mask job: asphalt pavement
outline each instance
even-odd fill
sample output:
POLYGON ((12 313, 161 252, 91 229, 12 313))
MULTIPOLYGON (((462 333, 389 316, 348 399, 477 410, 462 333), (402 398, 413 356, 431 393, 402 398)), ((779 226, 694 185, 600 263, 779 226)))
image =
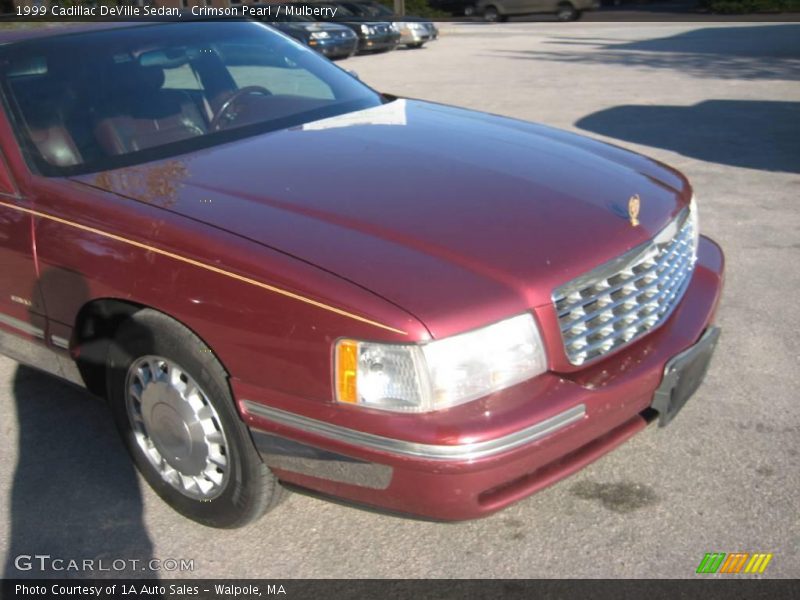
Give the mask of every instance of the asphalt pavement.
POLYGON ((800 24, 620 23, 578 23, 443 24, 441 39, 420 50, 399 50, 383 55, 358 57, 339 63, 380 91, 464 106, 566 128, 648 154, 681 169, 693 182, 699 202, 702 232, 720 242, 727 255, 727 282, 718 322, 724 332, 705 384, 669 428, 651 427, 614 452, 574 476, 491 517, 458 525, 423 522, 366 512, 295 494, 253 527, 234 531, 211 530, 187 521, 163 504, 132 469, 102 403, 49 377, 0 357, 0 560, 6 576, 42 574, 35 569, 20 571, 18 556, 42 554, 69 559, 192 560, 195 569, 161 576, 299 578, 303 577, 522 578, 549 577, 691 577, 706 552, 766 552, 775 555, 763 577, 800 577, 800 337, 800 24))

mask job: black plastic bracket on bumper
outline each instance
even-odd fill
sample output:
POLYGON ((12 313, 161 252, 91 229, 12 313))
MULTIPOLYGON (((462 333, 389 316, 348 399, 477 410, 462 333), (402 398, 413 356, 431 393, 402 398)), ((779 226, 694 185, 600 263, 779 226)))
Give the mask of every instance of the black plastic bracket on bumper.
POLYGON ((651 407, 659 413, 659 426, 663 427, 669 424, 701 385, 707 371, 720 334, 720 328, 715 326, 709 326, 697 343, 674 357, 666 364, 662 381, 654 396, 651 407))

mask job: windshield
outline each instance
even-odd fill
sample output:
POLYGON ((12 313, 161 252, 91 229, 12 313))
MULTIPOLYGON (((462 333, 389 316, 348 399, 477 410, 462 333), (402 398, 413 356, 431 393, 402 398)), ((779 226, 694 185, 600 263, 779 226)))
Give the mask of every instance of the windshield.
POLYGON ((37 39, 0 48, 0 74, 4 94, 18 136, 30 163, 44 175, 71 175, 127 166, 183 153, 253 135, 380 105, 382 97, 315 53, 260 23, 234 21, 149 25, 37 39))

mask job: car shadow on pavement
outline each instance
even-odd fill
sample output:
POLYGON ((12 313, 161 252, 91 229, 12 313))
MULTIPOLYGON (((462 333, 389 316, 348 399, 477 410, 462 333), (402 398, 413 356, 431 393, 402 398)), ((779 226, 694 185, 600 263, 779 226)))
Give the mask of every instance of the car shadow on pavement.
POLYGON ((627 42, 602 38, 553 36, 543 42, 554 47, 554 51, 498 51, 501 55, 515 59, 544 60, 585 65, 608 65, 669 70, 673 70, 699 78, 800 81, 800 24, 782 24, 778 25, 724 27, 702 27, 672 36, 627 42))
POLYGON ((143 504, 136 472, 116 432, 110 413, 100 400, 80 389, 42 372, 20 365, 14 377, 13 388, 18 420, 19 452, 10 500, 10 535, 4 578, 83 577, 154 577, 153 571, 146 571, 152 556, 152 544, 143 522, 143 504), (84 560, 94 561, 91 569, 83 570, 84 560), (49 559, 36 559, 37 554, 49 559), (74 569, 70 560, 76 560, 74 569))
POLYGON ((800 102, 732 100, 709 100, 694 105, 682 106, 623 105, 595 112, 577 121, 575 125, 581 129, 628 142, 669 150, 691 158, 731 166, 775 172, 800 173, 800 102))

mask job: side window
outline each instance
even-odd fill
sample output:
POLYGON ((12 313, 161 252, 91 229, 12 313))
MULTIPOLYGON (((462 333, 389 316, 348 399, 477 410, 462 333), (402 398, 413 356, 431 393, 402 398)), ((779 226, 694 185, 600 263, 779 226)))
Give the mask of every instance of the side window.
POLYGON ((291 95, 309 98, 331 100, 336 98, 330 86, 309 71, 294 63, 283 55, 272 55, 259 46, 240 44, 219 44, 217 49, 233 79, 238 87, 259 86, 266 88, 274 95, 291 95))
POLYGON ((80 104, 75 85, 71 85, 52 73, 46 57, 39 55, 27 55, 11 62, 5 73, 6 80, 21 114, 21 127, 46 162, 52 165, 69 167, 82 161, 80 148, 81 134, 86 131, 82 123, 74 117, 77 108, 80 104))

